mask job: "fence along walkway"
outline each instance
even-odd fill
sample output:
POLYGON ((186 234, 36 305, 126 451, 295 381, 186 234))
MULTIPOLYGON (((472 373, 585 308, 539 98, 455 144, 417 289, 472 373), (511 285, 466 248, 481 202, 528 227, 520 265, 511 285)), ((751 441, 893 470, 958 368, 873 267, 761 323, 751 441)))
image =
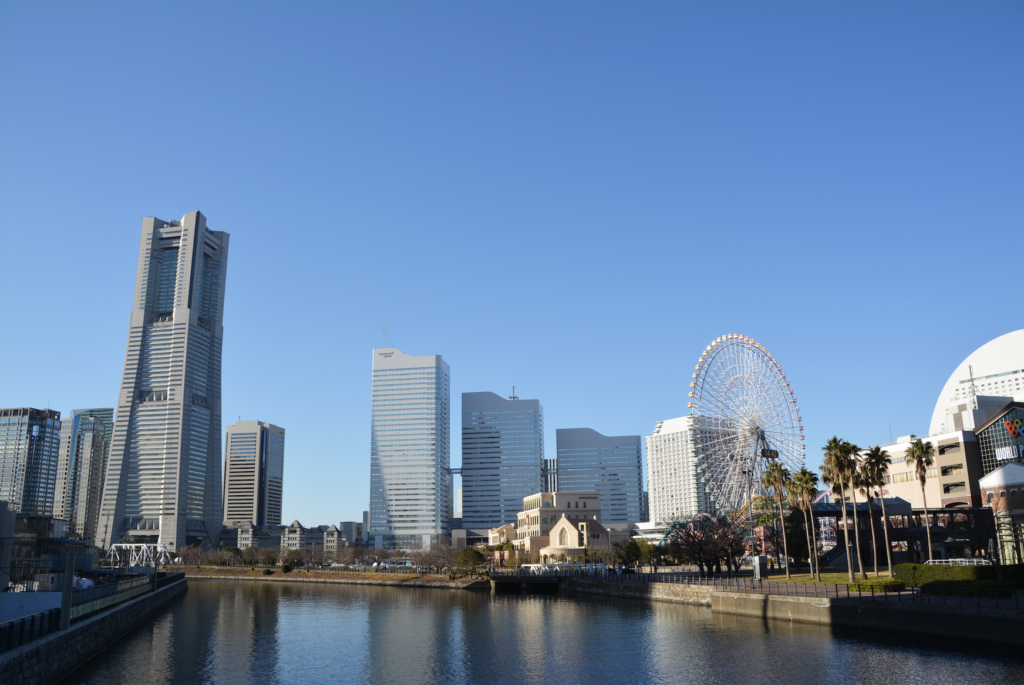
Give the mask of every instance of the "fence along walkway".
POLYGON ((954 588, 908 588, 903 591, 850 589, 848 585, 776 582, 738 578, 715 578, 683 573, 637 573, 621 574, 610 572, 588 572, 553 570, 531 573, 501 570, 491 572, 492 577, 510 578, 515 577, 527 581, 532 577, 569 577, 627 583, 634 582, 680 584, 708 587, 722 591, 770 595, 816 597, 840 599, 862 599, 866 600, 1000 608, 1020 610, 1024 608, 1019 592, 954 588))

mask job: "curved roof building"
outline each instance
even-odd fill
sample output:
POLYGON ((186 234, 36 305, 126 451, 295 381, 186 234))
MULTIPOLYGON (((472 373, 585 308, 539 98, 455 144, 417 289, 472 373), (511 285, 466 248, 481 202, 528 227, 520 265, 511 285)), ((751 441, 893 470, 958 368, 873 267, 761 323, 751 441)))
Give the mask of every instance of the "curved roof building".
POLYGON ((945 425, 948 416, 947 409, 953 405, 976 396, 992 396, 1012 398, 1016 401, 1024 401, 1024 329, 1005 334, 985 344, 970 355, 956 368, 943 387, 934 409, 929 429, 930 436, 940 434, 952 430, 945 425))

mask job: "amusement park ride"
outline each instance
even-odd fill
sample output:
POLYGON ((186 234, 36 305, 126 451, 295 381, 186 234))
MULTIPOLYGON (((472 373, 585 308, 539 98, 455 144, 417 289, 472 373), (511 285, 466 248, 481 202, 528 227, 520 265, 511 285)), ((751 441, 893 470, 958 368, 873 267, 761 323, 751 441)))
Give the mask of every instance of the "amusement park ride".
MULTIPOLYGON (((697 361, 689 387, 690 442, 708 495, 709 509, 727 515, 732 522, 750 526, 766 493, 762 483, 763 474, 774 462, 794 473, 803 467, 805 448, 802 421, 793 391, 780 363, 765 346, 748 336, 729 334, 712 341, 697 361)), ((675 522, 666 537, 676 528, 690 522, 675 522)), ((708 514, 695 516, 694 521, 708 514)))

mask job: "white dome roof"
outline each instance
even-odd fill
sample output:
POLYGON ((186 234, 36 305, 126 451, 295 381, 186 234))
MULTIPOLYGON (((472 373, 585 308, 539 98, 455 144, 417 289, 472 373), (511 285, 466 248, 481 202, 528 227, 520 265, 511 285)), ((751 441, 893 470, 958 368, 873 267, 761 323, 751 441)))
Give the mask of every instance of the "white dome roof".
POLYGON ((945 432, 943 425, 948 407, 971 396, 969 383, 972 371, 978 395, 1006 396, 1018 401, 1024 401, 1024 329, 1005 334, 987 343, 968 356, 956 369, 947 381, 936 403, 928 433, 934 435, 945 432), (1011 374, 1004 377, 998 374, 1011 374))

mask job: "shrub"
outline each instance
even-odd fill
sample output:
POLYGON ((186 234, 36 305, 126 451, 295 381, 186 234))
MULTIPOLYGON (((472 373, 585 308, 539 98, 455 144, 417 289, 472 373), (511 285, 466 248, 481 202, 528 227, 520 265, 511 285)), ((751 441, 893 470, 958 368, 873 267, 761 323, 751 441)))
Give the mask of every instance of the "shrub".
POLYGON ((949 581, 934 581, 924 584, 921 589, 931 594, 957 594, 961 591, 969 591, 980 590, 983 596, 991 596, 991 592, 995 590, 1006 591, 998 593, 1001 597, 1010 596, 1015 590, 1024 590, 1024 582, 1009 580, 951 580, 949 581))
POLYGON ((273 575, 274 571, 271 569, 263 569, 262 573, 264 576, 273 575))
POLYGON ((282 573, 286 573, 285 574, 289 573, 292 569, 291 565, 285 564, 282 567, 282 573))
POLYGON ((894 573, 896 578, 908 586, 919 587, 927 583, 941 581, 982 580, 997 579, 995 567, 989 566, 946 566, 917 564, 907 563, 894 566, 894 573))

